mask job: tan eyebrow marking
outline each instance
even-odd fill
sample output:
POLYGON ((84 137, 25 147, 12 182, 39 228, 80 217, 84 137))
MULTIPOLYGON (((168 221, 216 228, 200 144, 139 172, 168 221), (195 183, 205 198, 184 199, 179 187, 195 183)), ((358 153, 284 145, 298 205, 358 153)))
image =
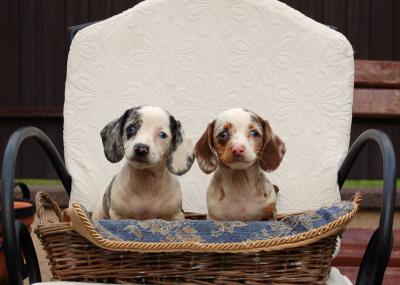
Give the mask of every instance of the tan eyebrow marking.
POLYGON ((221 139, 219 136, 219 135, 222 131, 221 129, 217 134, 217 135, 216 139, 218 144, 222 146, 225 146, 229 140, 231 135, 232 124, 228 122, 223 125, 223 130, 227 130, 228 134, 226 138, 225 139, 221 139))

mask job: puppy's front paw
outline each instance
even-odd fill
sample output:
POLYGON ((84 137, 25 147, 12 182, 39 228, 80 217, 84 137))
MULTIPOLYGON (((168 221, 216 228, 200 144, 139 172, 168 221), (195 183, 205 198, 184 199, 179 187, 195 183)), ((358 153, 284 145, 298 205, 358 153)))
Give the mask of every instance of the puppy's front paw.
POLYGON ((276 203, 272 203, 270 204, 269 204, 263 208, 263 219, 261 220, 276 220, 276 203))
POLYGON ((171 221, 185 220, 185 217, 183 212, 181 211, 179 211, 179 212, 172 216, 168 218, 162 218, 169 221, 171 221))

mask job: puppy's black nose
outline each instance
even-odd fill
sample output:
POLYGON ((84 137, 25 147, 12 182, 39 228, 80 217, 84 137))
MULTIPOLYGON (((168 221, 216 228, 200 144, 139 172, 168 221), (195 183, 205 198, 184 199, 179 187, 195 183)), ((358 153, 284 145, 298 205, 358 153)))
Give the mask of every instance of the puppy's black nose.
POLYGON ((150 147, 148 145, 140 143, 134 145, 134 151, 136 155, 145 155, 149 153, 149 149, 150 147))

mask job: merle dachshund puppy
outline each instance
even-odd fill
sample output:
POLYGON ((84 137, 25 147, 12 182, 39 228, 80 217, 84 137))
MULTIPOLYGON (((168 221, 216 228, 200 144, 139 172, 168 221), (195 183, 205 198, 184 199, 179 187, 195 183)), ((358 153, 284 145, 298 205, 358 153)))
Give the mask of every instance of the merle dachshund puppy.
POLYGON ((112 179, 104 194, 98 202, 93 213, 93 219, 111 219, 116 220, 129 218, 141 220, 158 218, 168 220, 177 220, 184 219, 182 209, 182 197, 180 185, 175 175, 182 175, 190 169, 194 160, 194 146, 191 140, 186 137, 181 125, 171 114, 161 108, 152 106, 130 108, 119 118, 106 125, 101 132, 105 155, 109 161, 115 163, 120 161, 125 157, 126 161, 119 173, 112 179))
POLYGON ((211 122, 197 143, 195 149, 195 153, 200 169, 207 174, 215 172, 208 187, 206 198, 207 198, 208 218, 214 220, 235 220, 246 221, 275 219, 276 214, 276 202, 278 187, 272 184, 264 173, 277 169, 281 162, 286 152, 285 144, 280 137, 273 132, 268 121, 251 111, 237 108, 226 111, 218 115, 216 119, 211 122))

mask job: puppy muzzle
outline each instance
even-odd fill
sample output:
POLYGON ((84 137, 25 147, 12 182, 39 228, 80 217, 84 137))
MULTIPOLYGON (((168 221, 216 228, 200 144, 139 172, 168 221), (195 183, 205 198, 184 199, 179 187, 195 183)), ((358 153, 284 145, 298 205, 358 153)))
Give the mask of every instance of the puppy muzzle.
POLYGON ((140 143, 134 145, 134 151, 135 155, 142 156, 144 156, 148 154, 150 149, 150 147, 148 145, 140 143))
POLYGON ((246 150, 244 146, 240 144, 236 145, 235 144, 232 148, 232 161, 242 161, 244 158, 245 152, 246 150))
POLYGON ((133 160, 140 162, 148 162, 148 155, 150 151, 150 146, 145 144, 139 143, 134 145, 134 155, 133 160))

